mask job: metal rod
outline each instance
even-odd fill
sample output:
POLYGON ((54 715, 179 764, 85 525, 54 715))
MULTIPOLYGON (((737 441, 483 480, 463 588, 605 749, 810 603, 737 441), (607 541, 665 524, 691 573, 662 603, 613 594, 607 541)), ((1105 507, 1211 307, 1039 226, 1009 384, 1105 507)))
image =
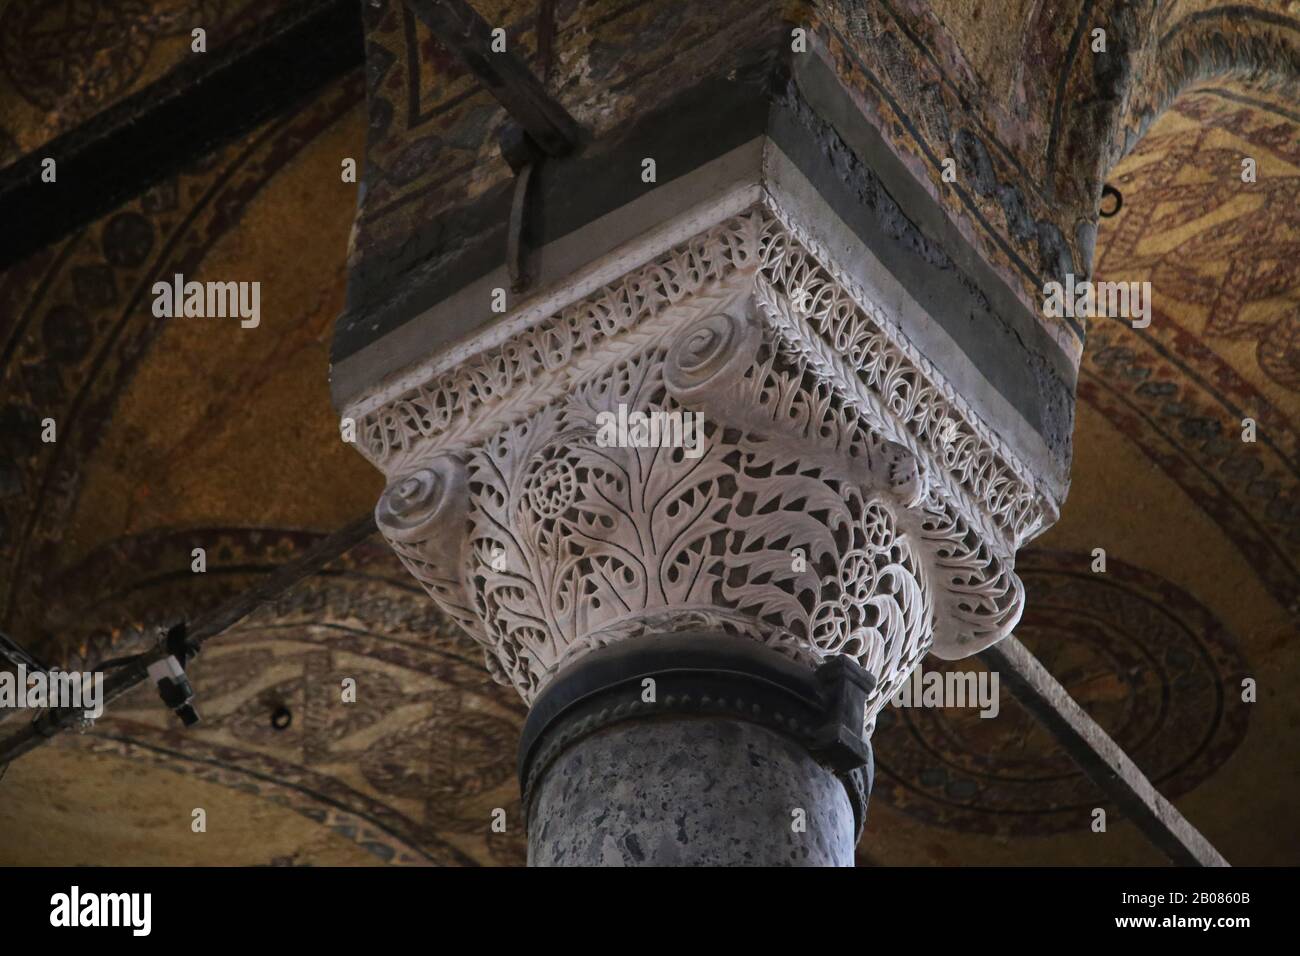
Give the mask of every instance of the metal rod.
POLYGON ((44 672, 48 669, 32 655, 5 634, 0 631, 0 656, 16 666, 20 664, 31 670, 44 672))
POLYGON ((536 32, 537 46, 538 71, 543 87, 548 85, 552 63, 553 45, 555 30, 555 0, 539 0, 536 32))
POLYGON ((565 109, 547 93, 542 81, 511 51, 493 52, 492 47, 492 27, 464 0, 405 0, 408 7, 437 37, 446 48, 460 58, 515 120, 548 155, 561 156, 571 151, 580 139, 580 127, 565 109))
POLYGON ((361 6, 358 0, 296 0, 276 5, 276 12, 205 55, 183 57, 184 62, 166 75, 0 170, 0 223, 4 224, 5 242, 0 244, 0 271, 117 209, 131 198, 271 118, 291 110, 337 78, 362 67, 365 61, 361 6), (44 159, 57 160, 57 184, 43 181, 44 159))
MULTIPOLYGON (((318 542, 296 559, 278 568, 209 613, 199 616, 188 628, 188 642, 196 648, 225 631, 264 604, 276 598, 367 538, 375 529, 373 514, 367 514, 318 542)), ((51 709, 0 742, 0 766, 30 751, 80 720, 83 711, 75 708, 51 709)), ((169 651, 161 646, 144 653, 107 676, 104 682, 104 705, 112 702, 148 679, 149 665, 168 656, 169 651)))
POLYGON ((1122 813, 1159 849, 1177 864, 1199 866, 1229 866, 1228 862, 1213 846, 1157 789, 1115 741, 1094 721, 1022 643, 1010 636, 979 653, 986 665, 1007 679, 1013 695, 1052 735, 1092 781, 1119 806, 1122 813))

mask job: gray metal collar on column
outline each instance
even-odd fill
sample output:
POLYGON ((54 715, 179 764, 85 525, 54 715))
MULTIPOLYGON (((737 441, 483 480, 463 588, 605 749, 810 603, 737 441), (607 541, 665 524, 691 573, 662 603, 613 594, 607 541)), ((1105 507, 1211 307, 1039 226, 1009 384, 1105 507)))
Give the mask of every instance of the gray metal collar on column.
POLYGON ((870 742, 862 730, 865 701, 876 681, 848 657, 832 658, 814 672, 751 639, 713 632, 682 632, 624 642, 595 651, 565 670, 537 698, 525 723, 519 747, 518 770, 525 815, 529 815, 532 792, 549 765, 562 751, 584 737, 621 722, 666 716, 726 717, 756 723, 801 742, 813 758, 835 772, 844 783, 854 810, 857 835, 861 834, 874 771, 870 742))

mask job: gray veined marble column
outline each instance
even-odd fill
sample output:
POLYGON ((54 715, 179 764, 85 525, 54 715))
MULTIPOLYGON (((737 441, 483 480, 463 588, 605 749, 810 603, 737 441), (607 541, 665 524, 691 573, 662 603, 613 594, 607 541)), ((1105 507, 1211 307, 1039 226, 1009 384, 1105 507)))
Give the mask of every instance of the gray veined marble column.
POLYGON ((529 864, 535 866, 852 866, 856 839, 855 817, 844 785, 833 772, 817 763, 801 745, 780 733, 736 719, 683 717, 622 723, 596 733, 574 744, 556 759, 540 781, 529 820, 529 864))
POLYGON ((531 866, 850 865, 865 816, 871 771, 871 753, 863 731, 864 706, 874 682, 846 657, 812 671, 746 638, 702 631, 650 636, 595 651, 557 679, 537 698, 522 735, 519 765, 524 804, 528 819, 531 866))

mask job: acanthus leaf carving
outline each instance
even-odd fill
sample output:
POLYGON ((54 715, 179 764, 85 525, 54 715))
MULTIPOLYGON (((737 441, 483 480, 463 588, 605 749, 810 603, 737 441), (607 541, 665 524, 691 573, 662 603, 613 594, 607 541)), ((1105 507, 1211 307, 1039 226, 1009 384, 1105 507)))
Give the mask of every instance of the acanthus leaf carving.
POLYGON ((868 722, 927 652, 963 657, 1006 635, 1018 620, 1024 592, 1013 570, 1015 547, 1050 520, 1051 507, 1018 460, 915 352, 864 305, 779 216, 762 207, 715 228, 460 368, 378 406, 363 418, 363 448, 391 477, 379 525, 410 570, 485 649, 492 670, 530 701, 563 666, 607 643, 700 626, 745 635, 811 666, 832 655, 851 655, 877 677, 868 722), (701 415, 694 446, 603 440, 606 423, 627 410, 682 423, 701 415), (423 539, 405 520, 431 468, 460 497, 423 539))

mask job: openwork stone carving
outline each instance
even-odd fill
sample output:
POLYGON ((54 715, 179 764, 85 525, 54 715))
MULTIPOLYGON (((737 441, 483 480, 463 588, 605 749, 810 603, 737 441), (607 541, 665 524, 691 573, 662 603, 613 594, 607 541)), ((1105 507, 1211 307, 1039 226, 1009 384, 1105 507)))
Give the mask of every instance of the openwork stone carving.
POLYGON ((1015 548, 1055 516, 1024 467, 937 376, 775 211, 764 208, 721 224, 591 297, 414 390, 371 400, 358 411, 362 449, 392 480, 377 509, 378 526, 417 579, 483 646, 491 672, 530 702, 557 672, 594 647, 678 630, 710 628, 750 637, 812 667, 829 655, 850 654, 877 678, 868 723, 927 651, 963 657, 1008 634, 1019 616, 1024 593, 1012 567, 1015 548))
POLYGON ((435 598, 445 611, 472 633, 477 623, 465 601, 460 572, 468 501, 465 465, 454 455, 436 455, 426 464, 389 486, 380 498, 375 514, 377 526, 404 564, 435 598))

